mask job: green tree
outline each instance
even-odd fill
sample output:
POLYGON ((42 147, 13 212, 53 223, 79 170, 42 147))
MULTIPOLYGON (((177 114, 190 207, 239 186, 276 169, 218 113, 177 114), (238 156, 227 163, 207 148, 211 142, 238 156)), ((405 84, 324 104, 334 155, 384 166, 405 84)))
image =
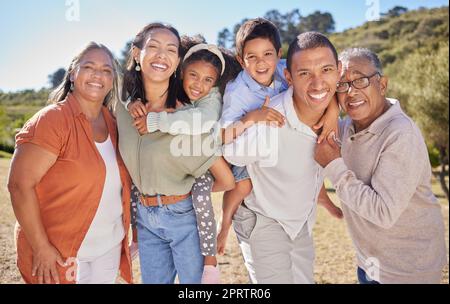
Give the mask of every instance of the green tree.
POLYGON ((289 12, 284 15, 285 25, 285 27, 282 36, 282 42, 285 44, 289 45, 300 33, 300 31, 298 27, 301 19, 301 15, 299 10, 297 9, 292 10, 294 11, 289 12))
MULTIPOLYGON (((271 21, 279 30, 282 44, 288 44, 293 41, 300 32, 299 27, 301 17, 299 9, 294 9, 291 11, 284 14, 280 13, 278 10, 274 9, 269 11, 265 13, 264 18, 271 21)), ((226 47, 230 48, 235 47, 235 36, 242 24, 250 19, 246 18, 233 26, 232 30, 225 28, 218 33, 217 43, 219 46, 226 47)), ((334 20, 333 22, 333 30, 334 28, 334 20)))
POLYGON ((408 99, 405 105, 407 111, 419 125, 429 146, 434 147, 439 151, 439 161, 441 168, 439 174, 439 178, 441 186, 448 199, 449 197, 449 191, 448 186, 445 181, 445 176, 447 172, 449 149, 449 75, 448 71, 449 67, 449 49, 448 42, 442 44, 436 51, 431 48, 421 49, 407 57, 398 69, 400 72, 391 82, 393 86, 393 91, 399 93, 402 97, 408 99))
POLYGON ((328 34, 334 32, 335 28, 335 23, 333 18, 331 14, 327 12, 323 13, 319 11, 315 11, 315 12, 307 16, 300 19, 300 23, 298 27, 300 32, 315 31, 320 32, 324 34, 328 34))
POLYGON ((122 48, 120 56, 118 59, 119 63, 123 70, 125 70, 128 61, 130 49, 131 49, 132 41, 128 41, 125 45, 123 49, 122 48))
POLYGON ((397 17, 401 15, 402 14, 406 13, 409 10, 405 7, 399 6, 395 6, 387 12, 380 14, 384 17, 397 17))
POLYGON ((222 47, 227 48, 232 44, 234 39, 233 34, 226 28, 223 29, 223 30, 219 32, 218 36, 217 41, 218 46, 222 47))
POLYGON ((7 114, 5 109, 4 107, 0 105, 0 144, 5 145, 11 144, 11 131, 12 133, 11 126, 11 120, 7 114))
POLYGON ((64 68, 60 68, 53 73, 49 75, 48 76, 48 80, 50 84, 52 89, 56 88, 62 82, 64 77, 66 73, 66 71, 64 68))
POLYGON ((280 33, 284 30, 285 24, 285 16, 281 14, 278 10, 271 10, 267 12, 266 13, 264 16, 265 19, 269 20, 279 29, 280 33))

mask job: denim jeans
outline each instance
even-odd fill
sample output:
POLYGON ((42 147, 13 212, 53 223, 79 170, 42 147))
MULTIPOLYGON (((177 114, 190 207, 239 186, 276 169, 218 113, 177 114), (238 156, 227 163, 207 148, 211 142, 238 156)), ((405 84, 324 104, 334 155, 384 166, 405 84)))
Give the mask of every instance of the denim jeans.
POLYGON ((357 272, 358 280, 360 284, 380 284, 380 283, 374 280, 372 280, 367 276, 365 271, 362 268, 358 267, 357 272))
POLYGON ((168 205, 161 205, 157 207, 146 207, 139 203, 137 210, 138 245, 139 251, 142 280, 144 284, 173 284, 177 273, 180 284, 200 284, 202 275, 204 259, 200 250, 200 244, 197 227, 197 223, 191 197, 177 203, 168 205))
POLYGON ((232 165, 231 168, 234 178, 235 176, 235 181, 236 183, 243 180, 248 179, 250 179, 246 166, 241 167, 232 165))

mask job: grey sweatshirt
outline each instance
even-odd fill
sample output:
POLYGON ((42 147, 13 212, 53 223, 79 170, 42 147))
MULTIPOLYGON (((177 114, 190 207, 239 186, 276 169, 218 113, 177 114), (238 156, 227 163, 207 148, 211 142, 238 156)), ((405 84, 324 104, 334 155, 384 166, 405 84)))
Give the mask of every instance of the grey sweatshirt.
POLYGON ((356 250, 358 266, 365 270, 374 279, 382 283, 439 283, 442 270, 447 262, 444 234, 444 224, 440 206, 431 189, 431 168, 426 146, 424 140, 418 127, 401 109, 398 101, 389 99, 392 104, 388 111, 379 117, 366 129, 356 133, 351 119, 347 118, 341 125, 342 157, 333 161, 325 168, 324 173, 331 181, 342 204, 345 219, 356 250))

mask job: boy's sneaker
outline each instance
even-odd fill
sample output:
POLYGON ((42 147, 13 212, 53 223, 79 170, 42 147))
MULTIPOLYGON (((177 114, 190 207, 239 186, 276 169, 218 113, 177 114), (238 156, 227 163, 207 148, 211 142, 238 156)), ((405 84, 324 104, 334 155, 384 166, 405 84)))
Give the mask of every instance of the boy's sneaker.
POLYGON ((209 265, 205 265, 204 268, 202 277, 201 282, 203 284, 220 284, 220 274, 219 267, 217 266, 209 265))

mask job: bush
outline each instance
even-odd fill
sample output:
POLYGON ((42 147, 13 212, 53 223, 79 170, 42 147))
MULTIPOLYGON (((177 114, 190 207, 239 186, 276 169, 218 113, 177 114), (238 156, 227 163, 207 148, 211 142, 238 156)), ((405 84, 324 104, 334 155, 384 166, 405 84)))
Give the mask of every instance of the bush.
POLYGON ((440 165, 439 156, 439 152, 437 148, 433 146, 428 145, 428 152, 431 165, 434 168, 438 167, 440 165))
POLYGON ((11 154, 14 153, 14 147, 15 146, 11 145, 0 143, 0 151, 4 151, 11 154))
POLYGON ((3 151, 0 150, 0 158, 5 158, 10 159, 12 156, 12 154, 7 152, 3 151))
POLYGON ((443 25, 443 20, 436 18, 427 18, 423 20, 422 20, 418 26, 415 32, 415 34, 418 38, 425 37, 434 36, 435 34, 435 28, 438 28, 442 23, 443 25))
POLYGON ((388 31, 386 30, 381 30, 383 31, 376 32, 375 35, 377 37, 384 40, 388 39, 389 37, 390 36, 388 31))
POLYGON ((392 63, 396 60, 396 56, 395 55, 388 53, 384 52, 380 54, 379 57, 381 61, 384 66, 388 65, 392 63))

